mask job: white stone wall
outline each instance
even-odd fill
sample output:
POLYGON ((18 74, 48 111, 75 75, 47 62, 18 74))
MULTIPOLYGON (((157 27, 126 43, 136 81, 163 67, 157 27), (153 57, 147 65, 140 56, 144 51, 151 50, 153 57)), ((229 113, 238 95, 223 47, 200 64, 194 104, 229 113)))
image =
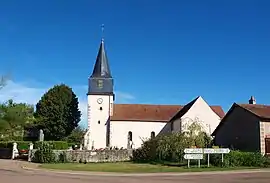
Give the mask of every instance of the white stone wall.
POLYGON ((202 97, 199 97, 190 109, 183 115, 181 119, 177 119, 173 121, 173 130, 174 132, 182 130, 186 130, 187 126, 190 124, 194 121, 198 121, 203 128, 203 129, 207 134, 211 135, 212 133, 216 128, 219 124, 221 120, 220 118, 211 108, 204 100, 202 97))
POLYGON ((159 135, 158 134, 163 128, 166 124, 167 123, 161 122, 148 122, 128 121, 112 121, 111 124, 111 134, 112 132, 111 146, 115 146, 119 148, 124 147, 122 148, 127 148, 128 140, 128 132, 131 131, 132 133, 133 148, 139 148, 143 142, 143 140, 149 139, 151 136, 151 132, 155 132, 155 135, 159 135))
POLYGON ((113 109, 111 108, 113 103, 113 96, 99 95, 88 95, 88 132, 86 133, 85 140, 85 144, 87 147, 87 149, 91 149, 93 145, 95 149, 104 148, 106 147, 106 142, 107 128, 106 124, 109 118, 110 113, 113 109), (98 100, 102 100, 102 103, 98 103, 98 100))

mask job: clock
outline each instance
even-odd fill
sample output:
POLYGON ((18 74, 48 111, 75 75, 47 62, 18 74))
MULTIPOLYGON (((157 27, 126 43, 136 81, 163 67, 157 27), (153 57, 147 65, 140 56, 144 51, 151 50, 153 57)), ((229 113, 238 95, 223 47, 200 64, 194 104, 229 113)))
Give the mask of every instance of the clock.
POLYGON ((102 104, 103 100, 102 98, 98 98, 97 101, 98 104, 102 104))

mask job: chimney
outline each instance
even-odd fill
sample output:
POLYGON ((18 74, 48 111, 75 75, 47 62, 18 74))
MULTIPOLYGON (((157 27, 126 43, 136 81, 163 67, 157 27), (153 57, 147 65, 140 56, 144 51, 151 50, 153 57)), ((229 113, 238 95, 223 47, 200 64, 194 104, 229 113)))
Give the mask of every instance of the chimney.
POLYGON ((249 99, 249 104, 256 104, 256 101, 254 96, 251 96, 250 101, 249 99))

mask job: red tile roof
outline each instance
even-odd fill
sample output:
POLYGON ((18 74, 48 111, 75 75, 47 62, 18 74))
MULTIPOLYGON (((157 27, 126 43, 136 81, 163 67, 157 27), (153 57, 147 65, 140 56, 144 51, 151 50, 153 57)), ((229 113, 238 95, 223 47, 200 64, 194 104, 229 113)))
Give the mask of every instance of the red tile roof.
MULTIPOLYGON (((177 105, 158 105, 138 104, 114 104, 113 115, 111 118, 112 121, 145 121, 154 122, 152 121, 159 122, 169 122, 169 121, 179 110, 183 108, 183 106, 177 105)), ((214 112, 222 118, 225 114, 221 107, 219 106, 210 106, 214 112)))
POLYGON ((270 121, 270 107, 269 105, 251 104, 240 104, 234 103, 230 109, 227 113, 225 117, 222 119, 220 123, 212 134, 212 136, 216 136, 219 130, 224 124, 226 120, 227 116, 229 116, 232 111, 233 111, 235 107, 240 107, 250 112, 260 118, 264 120, 270 121))
POLYGON ((236 104, 242 107, 256 115, 261 118, 268 119, 270 119, 270 106, 268 105, 252 104, 236 104))

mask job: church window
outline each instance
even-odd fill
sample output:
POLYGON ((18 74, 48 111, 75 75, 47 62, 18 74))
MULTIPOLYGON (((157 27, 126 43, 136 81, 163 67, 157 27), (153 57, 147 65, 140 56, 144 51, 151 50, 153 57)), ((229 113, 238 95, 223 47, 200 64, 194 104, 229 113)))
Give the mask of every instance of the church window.
POLYGON ((104 109, 101 107, 98 109, 101 111, 104 109))
POLYGON ((151 133, 151 138, 155 138, 155 132, 153 130, 151 133))
POLYGON ((131 141, 132 141, 132 132, 130 130, 128 133, 128 140, 131 141))
POLYGON ((171 131, 174 131, 174 123, 172 121, 170 124, 171 128, 171 131))
POLYGON ((99 119, 98 124, 100 124, 100 120, 99 119))

